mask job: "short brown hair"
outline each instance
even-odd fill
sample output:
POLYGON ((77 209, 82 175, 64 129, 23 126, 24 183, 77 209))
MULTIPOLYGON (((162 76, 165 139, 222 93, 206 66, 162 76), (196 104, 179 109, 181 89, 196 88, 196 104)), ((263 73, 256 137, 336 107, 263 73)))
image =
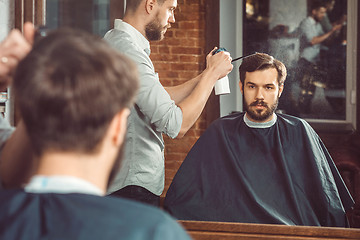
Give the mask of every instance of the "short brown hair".
POLYGON ((35 152, 40 156, 45 150, 66 151, 74 151, 88 153, 95 152, 99 144, 102 140, 113 117, 123 109, 132 106, 134 96, 138 87, 137 71, 135 65, 128 59, 111 48, 105 41, 100 38, 79 30, 61 29, 38 41, 25 59, 18 66, 14 80, 14 90, 24 122, 35 152))
POLYGON ((246 72, 252 72, 260 70, 266 70, 264 69, 274 68, 276 69, 278 74, 278 78, 277 78, 279 86, 283 85, 285 81, 287 73, 285 65, 280 61, 265 53, 257 53, 243 59, 242 63, 239 68, 240 80, 243 86, 244 86, 246 72))

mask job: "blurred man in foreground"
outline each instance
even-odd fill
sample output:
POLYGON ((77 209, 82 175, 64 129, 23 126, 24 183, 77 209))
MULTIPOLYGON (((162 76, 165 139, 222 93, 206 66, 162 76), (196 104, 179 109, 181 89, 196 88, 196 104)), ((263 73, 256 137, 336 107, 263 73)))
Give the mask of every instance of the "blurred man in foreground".
POLYGON ((59 30, 36 42, 32 50, 17 67, 13 87, 28 136, 38 161, 36 173, 23 190, 1 190, 0 195, 0 239, 189 239, 184 230, 171 218, 157 209, 120 198, 103 197, 112 178, 114 169, 120 164, 122 148, 126 132, 127 119, 138 85, 136 68, 128 59, 114 51, 101 39, 77 30, 65 30, 59 30))

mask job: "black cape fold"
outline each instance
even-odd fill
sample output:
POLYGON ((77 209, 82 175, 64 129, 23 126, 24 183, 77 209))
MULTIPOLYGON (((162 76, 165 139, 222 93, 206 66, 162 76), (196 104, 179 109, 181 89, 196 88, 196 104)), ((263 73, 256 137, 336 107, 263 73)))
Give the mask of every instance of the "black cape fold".
POLYGON ((195 220, 295 225, 348 227, 345 211, 353 207, 354 202, 345 185, 332 159, 320 138, 307 122, 298 118, 282 114, 277 114, 278 118, 275 124, 268 128, 251 128, 246 125, 243 119, 245 113, 236 113, 216 120, 197 141, 182 164, 174 178, 167 193, 164 203, 164 208, 176 218, 184 220, 195 220))
POLYGON ((0 240, 71 240, 112 240, 117 239, 136 240, 191 239, 175 220, 158 209, 121 198, 109 197, 105 197, 75 193, 64 194, 50 193, 27 193, 21 190, 0 190, 0 240))

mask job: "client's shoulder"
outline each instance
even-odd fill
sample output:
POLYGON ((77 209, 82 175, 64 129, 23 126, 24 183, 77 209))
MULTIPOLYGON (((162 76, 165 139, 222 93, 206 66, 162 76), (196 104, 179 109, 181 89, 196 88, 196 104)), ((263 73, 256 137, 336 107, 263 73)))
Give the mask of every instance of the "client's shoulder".
POLYGON ((218 123, 234 122, 234 121, 236 122, 243 120, 243 115, 244 117, 245 112, 233 112, 228 115, 221 117, 214 121, 214 123, 220 122, 218 123))
POLYGON ((301 118, 285 114, 277 114, 278 118, 278 124, 282 126, 284 126, 295 129, 299 129, 304 130, 309 133, 314 134, 315 134, 315 131, 307 121, 301 118))
POLYGON ((298 117, 285 114, 278 114, 277 112, 278 121, 282 121, 289 124, 296 125, 300 124, 303 125, 310 126, 307 122, 307 121, 303 119, 298 117))
POLYGON ((234 127, 243 120, 244 112, 234 112, 230 114, 219 118, 212 122, 208 129, 208 130, 211 129, 217 128, 216 129, 225 127, 227 128, 231 127, 230 128, 234 127))

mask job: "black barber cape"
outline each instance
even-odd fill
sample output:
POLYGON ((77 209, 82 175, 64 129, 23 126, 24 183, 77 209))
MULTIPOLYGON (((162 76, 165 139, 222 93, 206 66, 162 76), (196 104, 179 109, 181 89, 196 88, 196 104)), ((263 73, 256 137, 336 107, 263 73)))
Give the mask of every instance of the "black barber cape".
POLYGON ((6 190, 0 191, 0 240, 37 240, 41 239, 62 240, 99 240, 112 239, 137 240, 190 239, 184 229, 172 218, 158 209, 135 202, 124 199, 112 197, 103 197, 83 194, 27 193, 21 190, 6 190))
POLYGON ((354 202, 342 180, 334 163, 321 140, 312 128, 304 120, 286 115, 278 115, 276 123, 272 126, 267 128, 249 128, 244 121, 244 113, 238 113, 216 120, 204 133, 195 144, 187 156, 173 180, 165 198, 164 207, 175 217, 182 220, 225 221, 232 222, 318 226, 332 226, 347 227, 347 221, 345 211, 353 206, 354 202))

